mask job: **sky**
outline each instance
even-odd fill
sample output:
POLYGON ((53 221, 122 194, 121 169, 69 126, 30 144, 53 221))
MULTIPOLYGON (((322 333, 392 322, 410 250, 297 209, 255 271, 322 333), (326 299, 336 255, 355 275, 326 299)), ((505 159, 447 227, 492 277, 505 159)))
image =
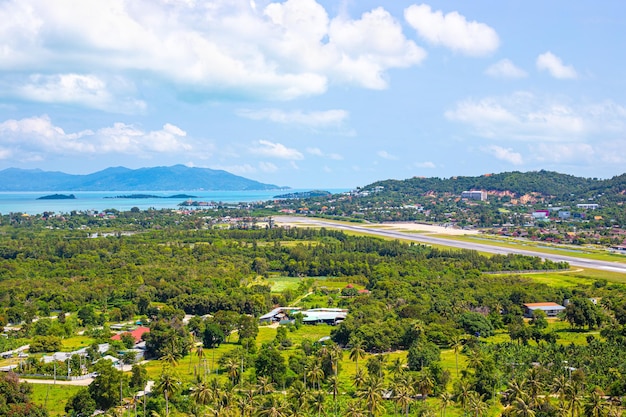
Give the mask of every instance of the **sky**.
POLYGON ((10 167, 87 174, 116 165, 131 168, 177 165, 219 169, 267 183, 298 188, 351 188, 390 178, 441 177, 542 169, 586 177, 607 178, 626 172, 626 3, 621 0, 578 1, 564 0, 452 0, 423 3, 401 0, 276 0, 0 0, 0 170, 10 167))

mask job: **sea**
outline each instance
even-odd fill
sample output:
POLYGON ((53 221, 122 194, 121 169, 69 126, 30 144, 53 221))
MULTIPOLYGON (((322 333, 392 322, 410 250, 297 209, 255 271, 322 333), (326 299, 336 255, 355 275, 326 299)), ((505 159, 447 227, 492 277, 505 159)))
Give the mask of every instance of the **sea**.
MULTIPOLYGON (((179 204, 190 199, 194 201, 231 203, 248 202, 261 202, 273 200, 275 196, 290 193, 309 191, 312 189, 289 189, 285 190, 231 191, 100 191, 96 192, 78 191, 28 192, 0 192, 0 215, 15 213, 23 213, 32 215, 41 214, 45 212, 59 214, 69 213, 73 211, 95 211, 100 212, 112 209, 127 211, 134 207, 144 210, 151 209, 172 209, 179 208, 179 204), (38 198, 55 194, 74 195, 76 199, 42 200, 38 198), (124 198, 136 194, 155 196, 155 198, 124 198), (191 198, 165 198, 174 195, 183 195, 194 196, 191 198)), ((346 189, 324 189, 332 193, 339 193, 349 191, 346 189)))

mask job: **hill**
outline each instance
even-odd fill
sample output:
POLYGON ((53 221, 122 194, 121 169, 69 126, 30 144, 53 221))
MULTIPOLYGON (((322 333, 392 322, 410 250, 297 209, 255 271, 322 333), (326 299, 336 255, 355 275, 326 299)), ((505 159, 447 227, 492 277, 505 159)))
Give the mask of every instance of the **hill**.
POLYGON ((60 172, 48 172, 40 170, 27 170, 11 168, 0 171, 0 191, 113 191, 117 190, 130 191, 202 190, 226 191, 269 190, 282 188, 275 185, 262 183, 229 173, 225 171, 205 168, 192 168, 181 165, 176 165, 169 167, 161 167, 143 168, 134 170, 123 167, 114 167, 86 175, 73 175, 60 172))
POLYGON ((362 188, 365 190, 372 190, 382 186, 385 193, 413 195, 425 194, 429 192, 459 194, 463 191, 470 190, 481 190, 499 192, 509 192, 518 196, 534 193, 547 197, 553 197, 559 199, 565 199, 572 194, 584 197, 605 193, 618 193, 626 191, 626 174, 605 180, 578 177, 554 172, 541 170, 530 172, 508 172, 470 177, 457 176, 445 179, 437 178, 420 178, 416 177, 404 180, 391 180, 379 181, 362 188))

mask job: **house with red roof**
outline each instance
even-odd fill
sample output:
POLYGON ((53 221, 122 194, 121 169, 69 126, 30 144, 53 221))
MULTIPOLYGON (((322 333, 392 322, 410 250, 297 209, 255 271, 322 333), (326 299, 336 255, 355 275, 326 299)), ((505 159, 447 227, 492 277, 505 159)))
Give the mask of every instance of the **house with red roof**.
POLYGON ((141 327, 138 327, 132 331, 119 333, 111 337, 112 340, 121 340, 122 335, 125 334, 129 334, 134 338, 135 342, 135 344, 142 342, 142 335, 151 331, 148 327, 139 326, 141 327))

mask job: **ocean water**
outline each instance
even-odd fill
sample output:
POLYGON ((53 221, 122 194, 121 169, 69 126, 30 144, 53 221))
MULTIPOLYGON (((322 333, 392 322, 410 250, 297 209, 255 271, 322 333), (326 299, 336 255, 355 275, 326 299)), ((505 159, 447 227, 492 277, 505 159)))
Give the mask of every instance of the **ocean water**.
MULTIPOLYGON (((79 211, 103 211, 107 209, 115 209, 121 211, 127 211, 134 207, 144 210, 152 208, 158 209, 165 208, 177 208, 179 204, 187 199, 177 198, 114 198, 118 196, 136 194, 151 195, 163 197, 181 194, 194 196, 193 201, 208 201, 229 203, 248 202, 258 202, 272 200, 274 196, 294 192, 308 191, 312 189, 290 189, 288 190, 239 191, 122 191, 92 192, 70 191, 38 192, 0 192, 0 214, 18 213, 39 214, 46 212, 53 212, 57 214, 69 213, 74 210, 79 211), (77 199, 63 200, 39 200, 37 198, 52 194, 74 194, 77 199)), ((348 190, 326 189, 333 194, 348 190)))

